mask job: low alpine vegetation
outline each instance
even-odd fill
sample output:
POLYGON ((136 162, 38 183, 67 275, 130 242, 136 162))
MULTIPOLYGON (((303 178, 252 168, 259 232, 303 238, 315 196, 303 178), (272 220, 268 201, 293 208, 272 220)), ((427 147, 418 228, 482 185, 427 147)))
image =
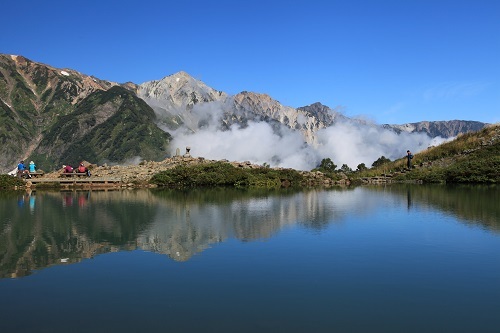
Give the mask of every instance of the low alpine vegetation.
POLYGON ((19 178, 4 174, 0 174, 0 189, 12 189, 16 187, 17 186, 24 186, 25 184, 23 180, 19 179, 19 178))
POLYGON ((238 168, 226 162, 215 162, 210 163, 186 166, 187 165, 181 165, 171 169, 160 172, 152 177, 151 183, 164 187, 178 188, 197 187, 231 186, 232 187, 258 187, 275 188, 293 186, 299 186, 304 179, 302 175, 296 170, 288 169, 254 168, 238 168))

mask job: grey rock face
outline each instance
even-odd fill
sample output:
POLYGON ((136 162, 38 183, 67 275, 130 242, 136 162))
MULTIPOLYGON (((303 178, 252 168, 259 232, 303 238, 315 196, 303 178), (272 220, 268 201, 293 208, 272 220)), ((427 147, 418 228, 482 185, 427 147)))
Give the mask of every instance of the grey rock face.
POLYGON ((190 115, 195 105, 213 102, 217 101, 222 102, 227 98, 227 94, 209 87, 202 82, 181 71, 175 74, 166 77, 158 81, 151 81, 140 84, 137 88, 137 95, 150 105, 156 113, 159 119, 167 122, 172 121, 173 126, 188 122, 191 117, 190 115))

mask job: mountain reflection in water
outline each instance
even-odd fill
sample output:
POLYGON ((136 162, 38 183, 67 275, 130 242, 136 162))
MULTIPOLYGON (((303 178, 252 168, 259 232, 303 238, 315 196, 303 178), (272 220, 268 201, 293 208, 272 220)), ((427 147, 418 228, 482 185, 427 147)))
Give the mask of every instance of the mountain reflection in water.
POLYGON ((0 278, 28 276, 32 271, 53 265, 72 263, 103 253, 139 249, 164 254, 177 261, 185 261, 214 244, 233 238, 243 241, 249 241, 268 238, 290 225, 299 224, 319 232, 329 224, 342 222, 345 216, 354 214, 366 216, 384 204, 376 193, 383 192, 396 200, 406 200, 410 210, 417 205, 423 206, 428 205, 453 215, 465 223, 480 226, 496 232, 500 231, 500 218, 498 190, 487 187, 409 186, 368 187, 353 189, 342 189, 298 191, 290 190, 270 191, 223 189, 197 189, 186 191, 166 190, 79 191, 57 192, 24 192, 0 194, 0 278))

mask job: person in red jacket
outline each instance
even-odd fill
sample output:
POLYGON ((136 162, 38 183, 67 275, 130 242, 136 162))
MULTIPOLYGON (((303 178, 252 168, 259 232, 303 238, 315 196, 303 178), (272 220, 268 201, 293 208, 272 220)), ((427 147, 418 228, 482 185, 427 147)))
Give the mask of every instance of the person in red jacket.
POLYGON ((90 172, 87 167, 86 168, 84 164, 82 163, 84 162, 81 162, 77 170, 80 173, 86 173, 88 177, 89 175, 90 177, 90 172))
POLYGON ((69 165, 63 165, 63 173, 73 173, 73 167, 69 165))

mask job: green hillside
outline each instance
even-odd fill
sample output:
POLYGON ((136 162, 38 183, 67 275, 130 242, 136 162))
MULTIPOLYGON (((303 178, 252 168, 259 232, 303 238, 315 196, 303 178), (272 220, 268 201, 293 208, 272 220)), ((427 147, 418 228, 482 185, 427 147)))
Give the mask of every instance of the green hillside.
POLYGON ((154 111, 143 101, 136 97, 130 84, 119 85, 92 77, 69 69, 62 70, 29 60, 21 56, 0 55, 0 172, 11 171, 21 159, 35 161, 39 169, 50 172, 64 164, 75 164, 82 160, 94 163, 120 163, 132 158, 140 158, 150 160, 160 160, 166 157, 170 135, 157 127, 154 111))
POLYGON ((136 157, 140 157, 148 160, 163 160, 167 155, 167 149, 171 136, 157 127, 154 123, 155 116, 153 111, 146 103, 124 88, 116 86, 106 91, 98 91, 93 93, 80 103, 74 112, 59 119, 46 133, 40 144, 30 158, 39 161, 40 166, 49 170, 56 168, 63 164, 75 164, 82 160, 86 160, 93 163, 120 162, 136 157))
POLYGON ((495 184, 500 183, 500 124, 489 126, 479 131, 460 135, 454 140, 435 147, 430 148, 414 155, 412 162, 413 166, 409 171, 406 167, 406 158, 402 158, 395 161, 384 163, 376 167, 356 173, 356 177, 370 177, 384 175, 391 175, 395 181, 420 180, 427 183, 487 183, 495 184))

